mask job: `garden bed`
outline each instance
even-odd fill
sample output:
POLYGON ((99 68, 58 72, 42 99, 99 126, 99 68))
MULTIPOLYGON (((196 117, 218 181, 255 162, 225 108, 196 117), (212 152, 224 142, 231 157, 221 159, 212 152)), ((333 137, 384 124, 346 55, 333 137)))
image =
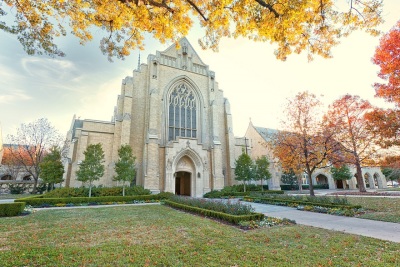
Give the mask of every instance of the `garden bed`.
POLYGON ((337 196, 396 196, 400 197, 400 191, 399 193, 391 192, 335 192, 328 195, 337 196))
POLYGON ((265 227, 270 227, 278 225, 290 225, 295 224, 295 221, 284 218, 267 217, 263 214, 253 212, 254 209, 249 205, 245 205, 238 202, 233 203, 224 201, 218 201, 180 197, 171 197, 173 198, 164 201, 165 204, 173 208, 195 215, 212 219, 222 223, 231 225, 239 228, 243 230, 250 230, 265 227))

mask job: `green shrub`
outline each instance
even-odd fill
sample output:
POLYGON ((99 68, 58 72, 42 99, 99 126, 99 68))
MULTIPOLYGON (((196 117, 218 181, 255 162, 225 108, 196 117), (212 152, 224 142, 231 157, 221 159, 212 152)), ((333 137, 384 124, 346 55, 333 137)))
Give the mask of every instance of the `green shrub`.
POLYGON ((223 197, 223 193, 221 191, 217 190, 213 190, 209 192, 206 193, 206 195, 205 193, 203 197, 206 198, 221 198, 223 197))
POLYGON ((160 200, 167 199, 169 199, 173 196, 175 196, 175 194, 168 192, 162 192, 156 195, 158 196, 160 200))
MULTIPOLYGON (((242 184, 237 184, 239 185, 226 186, 220 191, 224 193, 240 192, 244 192, 244 185, 242 184)), ((262 191, 262 189, 261 185, 250 184, 246 184, 246 191, 262 191)), ((268 186, 267 187, 268 189, 268 186)))
MULTIPOLYGON (((279 186, 282 188, 280 189, 288 191, 289 190, 299 190, 299 186, 297 185, 296 185, 283 184, 279 186)), ((316 184, 318 185, 313 185, 313 188, 316 189, 329 189, 329 184, 316 184)), ((309 185, 302 185, 302 189, 307 190, 309 189, 309 185)))
MULTIPOLYGON (((45 194, 45 198, 53 198, 57 197, 61 198, 68 197, 87 197, 89 192, 89 188, 81 187, 79 188, 59 188, 45 194)), ((122 196, 122 191, 123 191, 122 187, 105 187, 100 186, 92 188, 92 197, 111 196, 122 196)), ((125 188, 125 196, 146 195, 150 195, 152 191, 145 189, 141 186, 134 186, 125 188)))
POLYGON ((222 220, 235 224, 239 224, 239 222, 245 221, 258 220, 262 220, 264 217, 264 215, 260 213, 253 213, 245 215, 234 215, 221 212, 197 207, 183 204, 182 203, 178 203, 172 200, 167 200, 166 199, 165 204, 170 206, 176 208, 187 211, 192 212, 203 215, 204 216, 210 217, 222 220))
POLYGON ((46 198, 58 198, 75 197, 79 197, 88 196, 88 188, 82 188, 84 187, 77 188, 73 188, 67 187, 65 188, 58 188, 49 192, 45 193, 44 196, 46 198))
POLYGON ((226 191, 220 190, 222 191, 214 190, 213 190, 203 195, 204 198, 215 198, 232 197, 236 197, 251 196, 255 195, 255 196, 259 195, 261 196, 265 194, 284 194, 284 191, 280 190, 276 190, 256 191, 252 191, 240 192, 234 191, 228 192, 230 191, 226 191))
POLYGON ((0 206, 0 217, 5 217, 16 216, 20 215, 23 211, 25 207, 25 203, 21 202, 15 202, 13 203, 1 203, 0 206))
POLYGON ((97 204, 115 202, 128 202, 154 200, 159 200, 158 195, 147 195, 143 196, 114 196, 94 197, 88 198, 90 197, 78 197, 56 198, 32 198, 18 199, 19 202, 24 202, 28 205, 35 207, 43 207, 54 206, 61 203, 70 204, 82 204, 84 203, 89 204, 94 203, 92 204, 97 204))
POLYGON ((8 186, 8 188, 10 192, 10 194, 23 194, 27 189, 28 188, 27 185, 23 184, 14 184, 10 183, 8 186))

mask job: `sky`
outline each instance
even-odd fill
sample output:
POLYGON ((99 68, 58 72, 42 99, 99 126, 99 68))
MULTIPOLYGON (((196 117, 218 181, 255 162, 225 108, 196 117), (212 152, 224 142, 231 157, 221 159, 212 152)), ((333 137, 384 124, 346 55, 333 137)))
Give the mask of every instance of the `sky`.
MULTIPOLYGON (((244 136, 250 120, 255 126, 279 129, 283 118, 283 110, 288 98, 293 98, 298 92, 307 91, 316 94, 326 106, 344 94, 358 95, 376 105, 384 107, 389 105, 382 100, 374 97, 373 83, 382 81, 376 76, 379 68, 370 61, 379 42, 379 37, 373 37, 361 31, 352 33, 349 37, 341 39, 341 43, 332 50, 333 58, 325 59, 316 56, 313 62, 308 62, 306 54, 290 55, 284 63, 276 59, 273 52, 276 46, 266 43, 258 43, 245 39, 222 39, 218 52, 201 49, 197 40, 204 35, 195 28, 189 34, 187 38, 200 57, 216 74, 216 80, 230 102, 233 121, 233 131, 236 136, 244 136)), ((130 75, 137 68, 139 53, 143 64, 149 54, 167 49, 171 43, 163 44, 150 38, 146 39, 144 51, 135 50, 124 60, 116 59, 111 63, 99 50, 99 40, 95 40, 83 46, 79 45, 78 39, 70 35, 58 41, 59 46, 67 55, 62 58, 52 58, 45 56, 30 56, 25 53, 15 36, 0 31, 0 121, 3 138, 3 142, 7 142, 7 135, 15 133, 22 123, 29 123, 41 118, 47 118, 55 128, 65 135, 68 130, 74 114, 82 119, 90 119, 110 121, 120 91, 122 79, 130 75)), ((400 0, 385 0, 383 11, 385 23, 379 27, 384 32, 388 32, 400 17, 400 0)))

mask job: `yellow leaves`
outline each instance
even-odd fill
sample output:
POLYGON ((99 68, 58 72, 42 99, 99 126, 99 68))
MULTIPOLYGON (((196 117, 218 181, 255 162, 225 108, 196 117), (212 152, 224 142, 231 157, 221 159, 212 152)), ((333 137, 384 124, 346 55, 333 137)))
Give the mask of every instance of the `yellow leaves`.
POLYGON ((7 5, 16 10, 15 21, 21 28, 19 35, 26 29, 37 30, 46 36, 37 39, 33 33, 30 37, 39 41, 39 47, 64 31, 60 25, 57 31, 53 24, 54 20, 58 25, 68 21, 72 29, 72 34, 79 38, 81 43, 91 40, 93 27, 105 30, 105 35, 102 44, 107 46, 101 49, 110 57, 116 56, 123 58, 133 49, 142 47, 143 34, 152 33, 154 37, 162 42, 169 40, 176 41, 187 34, 193 25, 193 17, 197 19, 204 30, 205 35, 201 41, 203 48, 218 49, 219 40, 223 37, 245 37, 257 41, 268 41, 278 45, 276 52, 277 58, 284 60, 291 52, 300 53, 306 50, 311 60, 315 54, 330 58, 330 49, 338 43, 339 38, 346 36, 356 29, 364 29, 372 35, 377 35, 376 26, 382 22, 381 13, 381 3, 377 0, 366 0, 352 1, 351 9, 348 1, 322 0, 283 0, 279 1, 269 0, 260 1, 250 0, 235 1, 231 0, 193 0, 189 1, 173 0, 166 1, 132 0, 121 1, 117 0, 102 1, 98 0, 60 0, 40 0, 36 1, 22 0, 18 1, 4 0, 7 5))

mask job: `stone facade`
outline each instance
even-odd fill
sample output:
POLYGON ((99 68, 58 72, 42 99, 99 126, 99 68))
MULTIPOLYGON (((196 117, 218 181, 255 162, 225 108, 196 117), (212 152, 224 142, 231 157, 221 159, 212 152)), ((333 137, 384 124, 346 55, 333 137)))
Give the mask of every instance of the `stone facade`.
MULTIPOLYGON (((272 134, 277 133, 277 130, 254 126, 251 121, 245 135, 246 140, 250 144, 249 153, 252 159, 266 155, 270 163, 270 172, 273 178, 267 180, 269 189, 275 190, 280 189, 282 171, 279 164, 279 161, 273 157, 271 149, 267 146, 272 134)), ((313 185, 322 184, 328 184, 329 189, 338 189, 342 188, 355 189, 357 188, 357 182, 355 177, 349 180, 339 181, 334 180, 328 167, 324 169, 317 169, 312 176, 313 185)), ((362 173, 364 177, 364 181, 366 188, 374 189, 379 188, 387 188, 387 184, 385 176, 382 173, 380 167, 362 167, 362 173)), ((305 174, 303 177, 303 184, 308 184, 308 179, 305 174)), ((356 170, 354 167, 350 167, 351 173, 356 174, 356 170)))
POLYGON ((241 138, 234 138, 229 102, 220 90, 213 71, 202 61, 185 37, 180 42, 180 50, 173 45, 164 51, 157 51, 155 55, 149 55, 146 64, 141 64, 131 77, 123 79, 113 116, 111 121, 81 120, 74 117, 68 135, 70 143, 69 161, 66 166, 65 179, 66 186, 77 187, 83 184, 76 179, 75 173, 84 157, 84 152, 89 144, 101 143, 105 154, 105 175, 96 183, 106 186, 117 185, 111 178, 115 175, 114 166, 118 158, 118 150, 121 145, 128 144, 132 147, 137 165, 137 173, 136 182, 155 193, 163 191, 199 197, 213 189, 220 189, 227 185, 234 184, 234 162, 241 152, 237 144, 241 138))

